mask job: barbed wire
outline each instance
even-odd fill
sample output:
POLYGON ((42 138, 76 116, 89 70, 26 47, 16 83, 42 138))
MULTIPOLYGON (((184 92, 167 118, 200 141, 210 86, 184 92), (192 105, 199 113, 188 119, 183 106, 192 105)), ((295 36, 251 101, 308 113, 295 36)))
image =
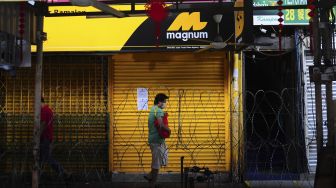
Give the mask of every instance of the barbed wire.
MULTIPOLYGON (((231 171, 224 166, 230 167, 230 160, 229 153, 240 147, 239 142, 244 143, 243 151, 245 160, 244 170, 241 175, 248 179, 278 179, 282 180, 301 179, 305 186, 312 187, 311 180, 307 170, 306 149, 313 144, 314 137, 305 137, 307 141, 299 140, 302 127, 295 122, 295 117, 299 110, 295 108, 295 89, 284 89, 280 91, 262 91, 239 93, 238 98, 246 103, 243 109, 229 108, 234 101, 221 90, 192 89, 157 87, 148 89, 149 101, 153 101, 155 94, 161 92, 167 93, 170 97, 167 109, 170 115, 169 125, 172 129, 172 137, 167 140, 168 148, 171 154, 171 159, 176 162, 181 155, 185 156, 185 166, 205 166, 218 173, 231 171), (243 133, 236 137, 231 132, 232 126, 230 115, 234 112, 244 113, 243 133)), ((149 170, 149 148, 147 142, 147 122, 148 110, 140 111, 136 109, 137 97, 136 88, 124 88, 114 92, 120 97, 114 99, 113 118, 106 113, 107 106, 106 97, 98 99, 103 101, 98 103, 94 102, 85 106, 85 113, 64 113, 64 96, 62 92, 67 91, 66 86, 58 86, 59 95, 55 96, 51 105, 55 111, 55 144, 53 152, 55 157, 68 170, 74 172, 74 178, 70 181, 95 181, 102 182, 110 180, 109 161, 113 158, 114 171, 127 172, 131 167, 141 174, 149 170), (108 156, 110 145, 106 127, 110 124, 113 129, 113 156, 108 156), (134 166, 128 167, 131 159, 134 166)), ((0 158, 1 176, 9 183, 17 182, 30 183, 29 174, 32 160, 31 147, 31 134, 33 118, 33 113, 23 113, 7 114, 4 105, 0 102, 1 128, 7 134, 1 139, 0 158)), ((52 180, 57 183, 59 179, 47 166, 42 168, 42 180, 45 184, 52 180)), ((73 103, 72 108, 77 109, 83 108, 82 104, 73 103)), ((165 171, 177 170, 176 163, 174 167, 165 167, 165 171)), ((21 104, 19 108, 26 109, 25 104, 21 104)), ((151 107, 152 102, 146 104, 151 107)), ((235 103, 232 107, 239 107, 235 103)))
MULTIPOLYGON (((220 129, 224 126, 230 130, 230 124, 225 122, 230 120, 222 117, 238 110, 236 109, 225 109, 225 97, 222 91, 197 90, 199 91, 165 88, 149 89, 149 96, 154 96, 158 92, 167 92, 171 97, 167 109, 171 117, 172 138, 167 141, 170 153, 183 151, 180 155, 186 156, 186 166, 205 166, 209 165, 197 156, 208 151, 215 156, 213 160, 216 164, 211 168, 215 171, 220 172, 225 164, 225 153, 240 146, 238 145, 230 145, 231 140, 244 143, 245 164, 246 170, 242 175, 249 179, 255 179, 262 178, 286 180, 291 179, 299 179, 304 180, 305 185, 312 187, 311 179, 306 169, 307 165, 305 150, 309 145, 313 143, 314 137, 306 137, 308 143, 298 140, 299 134, 303 134, 295 123, 296 110, 291 102, 295 93, 295 89, 285 89, 280 92, 260 90, 254 93, 248 91, 238 96, 246 102, 244 110, 245 117, 243 134, 238 138, 227 139, 225 132, 220 129), (198 122, 203 119, 201 114, 205 115, 205 126, 198 122), (206 134, 205 138, 199 137, 202 130, 206 134)), ((71 181, 104 181, 109 180, 108 163, 108 142, 105 131, 106 113, 100 114, 66 114, 56 113, 55 120, 55 136, 57 141, 53 150, 55 158, 63 164, 65 168, 75 172, 75 178, 71 181), (92 130, 98 127, 102 128, 100 136, 96 136, 92 130), (94 123, 98 126, 89 129, 94 123), (97 166, 97 161, 102 164, 97 166)), ((145 172, 149 166, 147 161, 149 152, 147 142, 147 111, 140 111, 134 110, 135 123, 130 123, 127 135, 120 125, 119 116, 126 112, 129 105, 134 105, 137 98, 133 88, 124 89, 120 103, 116 105, 112 121, 115 144, 119 143, 121 147, 114 152, 114 162, 116 170, 125 171, 129 158, 129 151, 136 153, 136 165, 139 172, 145 172)), ((31 155, 31 139, 30 130, 33 125, 26 122, 32 122, 32 114, 7 115, 2 113, 3 120, 1 126, 7 132, 6 143, 0 144, 6 146, 0 156, 0 165, 3 170, 12 173, 8 177, 29 181, 29 178, 23 178, 30 171, 31 155)), ((47 167, 42 169, 42 176, 47 180, 59 180, 58 176, 50 177, 51 169, 47 167)), ((59 104, 55 103, 56 110, 59 104)))
MULTIPOLYGON (((224 148, 224 142, 218 143, 219 139, 225 139, 220 137, 220 124, 224 121, 216 119, 217 113, 221 113, 225 111, 216 112, 211 109, 218 109, 218 105, 217 100, 223 98, 224 100, 224 93, 219 91, 217 92, 199 91, 197 93, 190 93, 192 100, 186 99, 185 95, 189 92, 185 90, 170 90, 170 99, 175 101, 175 106, 168 104, 167 111, 174 117, 170 124, 172 128, 172 133, 174 136, 168 140, 168 149, 172 152, 176 151, 180 149, 184 151, 184 154, 188 155, 192 159, 188 162, 194 165, 198 163, 194 158, 204 149, 211 149, 215 153, 219 153, 217 159, 223 158, 223 154, 218 152, 218 148, 224 148), (196 110, 203 111, 209 107, 210 111, 205 110, 205 112, 209 112, 214 114, 215 122, 209 122, 208 126, 202 128, 207 129, 209 135, 204 141, 197 138, 201 135, 197 135, 198 124, 198 119, 203 117, 197 117, 196 110), (222 95, 222 97, 210 99, 209 94, 210 93, 218 95, 222 95), (185 113, 176 105, 182 103, 185 113), (211 103, 216 104, 205 107, 201 107, 211 103), (182 102, 176 101, 181 99, 185 99, 182 102), (178 125, 183 123, 183 126, 178 125), (185 119, 192 119, 189 121, 185 119)), ((117 107, 114 114, 115 120, 113 123, 114 137, 123 149, 119 151, 117 151, 119 168, 122 169, 122 163, 125 153, 129 152, 129 147, 135 150, 137 154, 139 163, 138 166, 144 167, 144 153, 149 153, 149 149, 147 141, 147 129, 147 119, 148 111, 138 111, 136 114, 137 123, 135 128, 131 130, 129 135, 121 132, 120 130, 118 117, 122 115, 123 111, 131 101, 136 101, 136 95, 132 94, 134 93, 133 89, 124 92, 125 99, 123 99, 117 107), (135 140, 131 139, 134 137, 138 138, 135 140), (140 146, 138 142, 142 143, 140 146)), ((161 91, 149 90, 149 95, 152 96, 161 91)), ((227 128, 228 124, 221 128, 223 129, 227 128)), ((144 168, 142 172, 146 172, 144 168)), ((211 119, 211 116, 206 118, 211 119)))

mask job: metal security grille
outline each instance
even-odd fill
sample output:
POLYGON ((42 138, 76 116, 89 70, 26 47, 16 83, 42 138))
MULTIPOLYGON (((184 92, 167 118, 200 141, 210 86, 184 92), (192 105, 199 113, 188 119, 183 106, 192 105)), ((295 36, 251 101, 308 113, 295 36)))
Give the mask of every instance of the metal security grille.
MULTIPOLYGON (((106 172, 108 167, 107 138, 108 123, 107 106, 107 59, 103 57, 89 56, 69 56, 65 57, 61 56, 47 56, 44 60, 42 88, 42 94, 47 102, 54 112, 54 156, 67 170, 81 174, 85 177, 90 173, 94 173, 98 171, 106 172)), ((33 67, 32 69, 18 69, 14 78, 2 72, 0 85, 1 97, 0 109, 1 119, 0 123, 1 131, 1 144, 3 151, 0 157, 0 165, 1 171, 24 173, 31 171, 32 151, 33 116, 34 100, 34 75, 35 71, 33 67)), ((43 172, 49 172, 49 166, 42 169, 43 172)))
MULTIPOLYGON (((314 57, 308 52, 310 51, 305 51, 304 57, 305 59, 305 78, 306 82, 305 86, 306 94, 306 103, 305 107, 306 107, 305 111, 306 115, 306 143, 308 160, 309 164, 309 168, 311 172, 315 173, 317 162, 317 153, 316 136, 316 132, 315 99, 315 87, 314 83, 311 83, 309 77, 309 67, 314 65, 314 61, 313 63, 314 57)), ((323 126, 324 144, 326 144, 328 131, 327 130, 327 109, 326 100, 325 85, 322 85, 322 102, 323 122, 323 126)), ((336 97, 336 82, 333 82, 333 94, 334 100, 336 97)))
POLYGON ((142 172, 150 170, 151 156, 148 144, 148 114, 157 93, 163 92, 170 96, 166 110, 169 114, 169 125, 172 130, 172 135, 167 141, 169 156, 168 166, 161 171, 166 171, 180 172, 180 157, 185 156, 185 166, 191 167, 196 165, 208 167, 215 171, 228 172, 230 167, 230 141, 229 124, 230 120, 229 101, 229 90, 228 57, 224 54, 213 53, 194 56, 193 54, 177 53, 157 53, 155 54, 122 54, 113 58, 110 69, 111 96, 112 128, 113 134, 110 159, 112 171, 127 172, 142 172), (137 88, 148 88, 148 110, 137 111, 137 88))

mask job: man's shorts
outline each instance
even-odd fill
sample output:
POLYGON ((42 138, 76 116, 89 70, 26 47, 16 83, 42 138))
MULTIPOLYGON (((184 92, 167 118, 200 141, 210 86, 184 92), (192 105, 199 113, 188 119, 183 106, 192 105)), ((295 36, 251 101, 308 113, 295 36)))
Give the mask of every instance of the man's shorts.
POLYGON ((166 166, 168 161, 168 150, 165 143, 160 144, 154 143, 150 143, 150 147, 152 155, 152 163, 151 165, 152 169, 160 169, 161 166, 166 166))

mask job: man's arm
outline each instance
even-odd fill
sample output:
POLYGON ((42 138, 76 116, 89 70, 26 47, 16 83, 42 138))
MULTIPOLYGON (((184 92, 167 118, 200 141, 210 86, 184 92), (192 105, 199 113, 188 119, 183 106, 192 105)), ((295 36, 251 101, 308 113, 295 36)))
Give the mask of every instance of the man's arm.
POLYGON ((43 133, 46 127, 46 123, 45 122, 41 120, 40 123, 40 133, 43 133))
POLYGON ((42 109, 41 112, 40 127, 40 132, 43 133, 52 119, 53 119, 53 114, 51 110, 46 109, 42 109))

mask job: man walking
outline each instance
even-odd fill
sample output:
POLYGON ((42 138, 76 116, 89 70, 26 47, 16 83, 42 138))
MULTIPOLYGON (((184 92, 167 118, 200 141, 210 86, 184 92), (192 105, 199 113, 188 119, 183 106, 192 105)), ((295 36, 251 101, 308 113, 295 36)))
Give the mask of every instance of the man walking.
POLYGON ((66 172, 63 168, 59 163, 59 162, 54 159, 51 154, 51 145, 53 141, 53 112, 50 107, 46 104, 43 97, 41 99, 42 106, 41 107, 41 122, 40 149, 40 157, 41 165, 44 165, 44 163, 48 163, 56 173, 66 179, 70 178, 70 174, 66 172))
POLYGON ((165 139, 160 136, 159 131, 164 130, 168 132, 170 134, 171 130, 167 127, 164 125, 163 120, 164 112, 163 110, 166 106, 166 101, 169 97, 163 93, 158 93, 160 94, 157 94, 154 101, 154 105, 151 109, 148 118, 148 142, 150 146, 152 156, 151 171, 148 175, 144 176, 145 179, 149 181, 151 188, 154 188, 156 183, 160 167, 162 166, 166 166, 167 164, 167 157, 168 159, 167 150, 165 139), (158 127, 155 126, 155 120, 159 121, 158 122, 158 127))

